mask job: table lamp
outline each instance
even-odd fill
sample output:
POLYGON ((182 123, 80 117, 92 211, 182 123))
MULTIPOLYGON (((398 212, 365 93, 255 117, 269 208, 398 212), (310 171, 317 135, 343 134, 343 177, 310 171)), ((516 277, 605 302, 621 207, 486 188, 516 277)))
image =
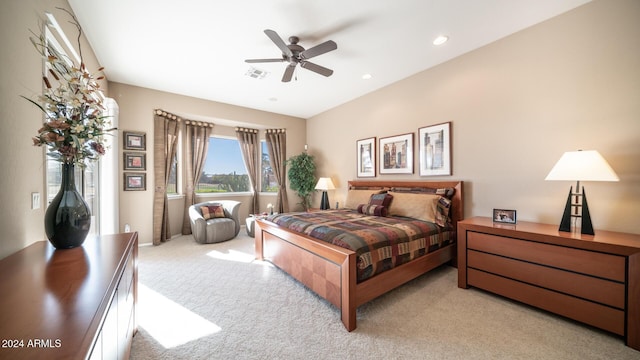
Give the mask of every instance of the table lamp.
POLYGON ((584 191, 584 187, 580 188, 580 181, 619 181, 618 177, 606 160, 602 157, 598 151, 592 150, 585 151, 579 150, 564 153, 544 180, 576 181, 575 193, 571 186, 560 225, 559 231, 572 232, 572 223, 575 229, 577 218, 581 218, 581 234, 595 235, 587 203, 586 195, 584 191))
POLYGON ((330 208, 327 190, 331 190, 336 189, 331 179, 327 177, 320 177, 315 187, 316 190, 322 190, 322 197, 320 209, 322 210, 326 210, 330 208))

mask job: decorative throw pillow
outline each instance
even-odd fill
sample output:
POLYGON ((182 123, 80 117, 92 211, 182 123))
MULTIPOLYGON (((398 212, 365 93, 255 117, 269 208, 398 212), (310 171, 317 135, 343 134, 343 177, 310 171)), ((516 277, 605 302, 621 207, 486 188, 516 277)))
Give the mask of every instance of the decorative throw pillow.
POLYGON ((400 216, 414 218, 420 220, 436 223, 437 202, 443 197, 438 195, 415 193, 390 192, 393 197, 393 201, 389 209, 389 216, 400 216))
POLYGON ((380 205, 385 207, 389 207, 390 204, 393 199, 393 196, 389 194, 384 193, 384 194, 372 194, 369 200, 369 205, 380 205))
POLYGON ((375 216, 379 216, 386 217, 388 212, 387 207, 381 205, 361 204, 358 207, 357 211, 362 214, 375 216))
POLYGON ((442 197, 438 200, 436 210, 435 219, 436 224, 442 227, 448 227, 451 223, 450 216, 449 214, 452 201, 444 197, 442 197))
POLYGON ((371 195, 375 194, 379 194, 383 192, 383 190, 348 190, 347 197, 345 203, 345 208, 355 210, 357 211, 358 205, 368 203, 371 195))
POLYGON ((212 205, 202 206, 201 209, 203 216, 204 219, 206 220, 214 218, 223 218, 225 217, 224 210, 223 206, 218 204, 214 204, 212 205))

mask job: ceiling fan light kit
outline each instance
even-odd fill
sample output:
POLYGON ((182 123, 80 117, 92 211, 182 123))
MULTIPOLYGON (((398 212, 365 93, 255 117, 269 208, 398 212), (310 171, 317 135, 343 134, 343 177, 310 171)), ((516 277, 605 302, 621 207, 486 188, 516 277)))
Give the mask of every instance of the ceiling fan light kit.
POLYGON ((282 52, 282 58, 258 59, 248 59, 244 62, 251 63, 284 62, 288 63, 282 78, 282 82, 287 82, 291 81, 294 71, 298 64, 303 68, 327 77, 333 75, 333 70, 324 67, 307 60, 312 58, 337 49, 337 45, 334 41, 329 40, 308 49, 298 45, 299 39, 296 35, 288 38, 290 44, 287 45, 275 31, 267 29, 263 31, 282 52))

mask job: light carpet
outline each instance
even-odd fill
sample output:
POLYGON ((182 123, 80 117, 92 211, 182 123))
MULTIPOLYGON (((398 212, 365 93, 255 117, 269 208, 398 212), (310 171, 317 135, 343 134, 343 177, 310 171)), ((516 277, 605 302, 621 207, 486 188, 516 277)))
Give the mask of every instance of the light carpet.
POLYGON ((311 292, 280 270, 267 263, 254 260, 253 239, 245 235, 243 230, 237 239, 222 243, 206 245, 197 244, 191 236, 183 236, 156 247, 141 247, 139 253, 139 299, 137 311, 139 330, 133 341, 131 359, 581 359, 640 359, 640 352, 625 346, 621 338, 575 322, 475 289, 458 289, 457 284, 457 269, 447 266, 441 267, 406 284, 358 308, 356 330, 349 333, 343 328, 338 310, 311 292))

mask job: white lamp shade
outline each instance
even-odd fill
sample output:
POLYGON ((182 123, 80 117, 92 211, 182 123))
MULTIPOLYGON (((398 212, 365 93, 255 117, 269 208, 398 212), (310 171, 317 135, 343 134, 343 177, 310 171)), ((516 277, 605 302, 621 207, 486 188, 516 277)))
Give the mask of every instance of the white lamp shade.
POLYGON ((585 151, 579 150, 580 151, 565 152, 552 169, 545 179, 546 180, 581 181, 619 181, 619 178, 606 160, 602 157, 598 151, 592 150, 585 151))
POLYGON ((336 188, 335 187, 331 179, 327 177, 320 177, 315 187, 316 190, 333 190, 336 188))

